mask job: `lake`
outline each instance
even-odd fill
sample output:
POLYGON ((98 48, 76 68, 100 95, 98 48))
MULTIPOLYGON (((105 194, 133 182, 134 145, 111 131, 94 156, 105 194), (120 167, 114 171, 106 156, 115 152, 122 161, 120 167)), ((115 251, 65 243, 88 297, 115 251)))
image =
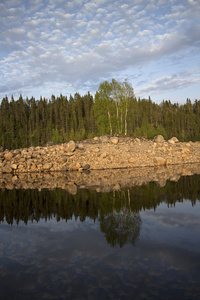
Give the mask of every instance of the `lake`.
POLYGON ((1 299, 129 299, 200 299, 200 174, 191 176, 183 176, 176 182, 167 181, 163 187, 154 182, 139 186, 133 186, 128 189, 104 193, 86 189, 78 189, 74 195, 63 189, 9 189, 0 189, 0 281, 1 299))

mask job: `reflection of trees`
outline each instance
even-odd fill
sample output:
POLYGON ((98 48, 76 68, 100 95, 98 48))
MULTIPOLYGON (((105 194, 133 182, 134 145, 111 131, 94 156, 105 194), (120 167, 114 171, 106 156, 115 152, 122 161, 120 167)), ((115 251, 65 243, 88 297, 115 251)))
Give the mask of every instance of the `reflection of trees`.
POLYGON ((105 235, 107 241, 110 245, 114 246, 118 245, 122 247, 129 242, 134 244, 137 238, 139 237, 141 224, 141 219, 138 212, 132 210, 131 206, 132 200, 131 202, 130 191, 121 191, 110 193, 110 201, 104 202, 104 200, 101 201, 101 209, 99 213, 100 229, 105 235))
POLYGON ((134 244, 137 238, 139 237, 141 225, 141 219, 139 215, 139 213, 135 212, 128 211, 122 208, 123 209, 119 212, 113 211, 113 213, 110 213, 106 215, 105 214, 101 220, 100 218, 100 225, 101 231, 105 233, 105 236, 107 240, 107 242, 113 246, 120 245, 118 246, 123 247, 126 243, 130 242, 130 243, 134 244))
POLYGON ((78 218, 83 221, 88 217, 94 220, 98 219, 101 223, 101 228, 109 242, 113 245, 117 244, 122 245, 128 241, 132 242, 137 235, 140 225, 139 212, 143 209, 156 209, 157 205, 164 201, 170 205, 181 202, 185 199, 190 199, 193 205, 200 199, 200 175, 182 177, 178 182, 172 182, 168 181, 164 187, 160 187, 155 183, 150 183, 146 185, 133 187, 128 191, 122 191, 106 193, 96 193, 95 191, 83 190, 78 190, 77 195, 71 195, 65 190, 60 189, 50 190, 45 189, 41 190, 27 190, 23 189, 19 190, 0 190, 0 222, 6 221, 9 225, 15 222, 23 221, 26 225, 28 221, 34 220, 38 222, 41 218, 47 220, 55 216, 58 222, 61 219, 68 220, 73 217, 78 218))
POLYGON ((133 245, 138 237, 139 237, 141 224, 141 219, 138 212, 132 210, 131 206, 131 202, 130 191, 127 191, 113 192, 112 201, 109 201, 109 205, 103 205, 103 200, 101 204, 102 208, 100 211, 99 218, 101 231, 104 232, 107 242, 113 246, 120 245, 118 246, 123 247, 126 243, 131 242, 133 245))

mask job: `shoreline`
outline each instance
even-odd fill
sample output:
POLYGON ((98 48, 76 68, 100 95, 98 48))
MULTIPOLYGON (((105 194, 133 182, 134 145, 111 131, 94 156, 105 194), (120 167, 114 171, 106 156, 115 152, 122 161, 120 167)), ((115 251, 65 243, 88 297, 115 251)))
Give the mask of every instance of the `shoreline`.
POLYGON ((63 172, 35 173, 27 173, 11 174, 13 173, 2 174, 0 178, 0 189, 12 190, 13 189, 37 189, 41 191, 43 189, 63 189, 74 195, 81 189, 93 190, 97 192, 110 192, 114 191, 127 190, 132 187, 146 185, 154 181, 159 187, 164 187, 167 181, 177 182, 182 176, 200 175, 200 163, 198 164, 189 164, 179 165, 179 168, 174 168, 174 165, 167 166, 147 167, 143 167, 128 169, 104 170, 94 170, 81 172, 77 171, 63 172))
POLYGON ((174 181, 178 181, 181 176, 190 176, 194 174, 200 174, 200 142, 180 143, 176 138, 166 141, 162 137, 157 137, 153 140, 149 140, 128 138, 110 138, 102 137, 75 143, 72 141, 66 144, 56 145, 49 144, 44 147, 31 147, 27 149, 7 150, 0 152, 0 188, 9 190, 14 189, 54 189, 58 188, 65 189, 72 194, 76 194, 79 189, 90 189, 100 192, 107 192, 127 189, 133 186, 147 184, 150 182, 155 182, 160 186, 164 186, 167 180, 174 181))
POLYGON ((114 137, 102 136, 80 142, 69 141, 69 143, 54 145, 50 142, 44 147, 34 147, 11 150, 7 150, 0 152, 0 174, 9 173, 15 174, 26 173, 45 173, 59 171, 59 172, 78 171, 82 172, 88 170, 106 170, 129 169, 141 167, 151 167, 200 163, 200 142, 179 142, 175 137, 167 141, 161 136, 154 137, 154 140, 149 140, 127 137, 114 137))

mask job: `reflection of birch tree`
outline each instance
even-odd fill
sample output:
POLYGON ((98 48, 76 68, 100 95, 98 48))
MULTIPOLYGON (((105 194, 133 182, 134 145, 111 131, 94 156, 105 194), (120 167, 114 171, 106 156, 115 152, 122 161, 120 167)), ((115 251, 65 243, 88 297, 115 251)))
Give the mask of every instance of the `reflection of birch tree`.
POLYGON ((128 191, 127 201, 125 207, 123 202, 119 211, 115 209, 115 192, 113 195, 113 207, 112 211, 102 214, 99 219, 100 223, 100 228, 102 232, 104 232, 108 243, 114 246, 118 245, 122 248, 126 243, 130 243, 134 245, 140 233, 141 224, 142 222, 139 213, 131 210, 130 203, 130 192, 128 191))

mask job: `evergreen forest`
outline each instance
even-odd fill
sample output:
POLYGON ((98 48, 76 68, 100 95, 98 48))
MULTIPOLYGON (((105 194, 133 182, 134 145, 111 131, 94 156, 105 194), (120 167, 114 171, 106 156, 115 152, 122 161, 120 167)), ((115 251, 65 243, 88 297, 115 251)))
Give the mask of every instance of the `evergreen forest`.
POLYGON ((181 141, 195 141, 200 140, 200 100, 195 100, 193 104, 190 99, 187 99, 185 104, 171 103, 170 99, 159 104, 154 103, 151 99, 140 99, 135 97, 133 88, 127 80, 121 83, 112 78, 111 82, 105 81, 100 84, 96 93, 93 97, 89 92, 83 96, 77 93, 68 97, 61 94, 57 98, 52 94, 51 99, 41 98, 37 100, 33 97, 24 99, 21 94, 17 100, 12 96, 10 101, 7 96, 2 99, 0 106, 0 146, 6 149, 13 149, 44 145, 49 141, 56 143, 63 143, 72 140, 82 140, 106 134, 113 135, 140 137, 151 139, 160 133, 166 139, 176 136, 181 141))

